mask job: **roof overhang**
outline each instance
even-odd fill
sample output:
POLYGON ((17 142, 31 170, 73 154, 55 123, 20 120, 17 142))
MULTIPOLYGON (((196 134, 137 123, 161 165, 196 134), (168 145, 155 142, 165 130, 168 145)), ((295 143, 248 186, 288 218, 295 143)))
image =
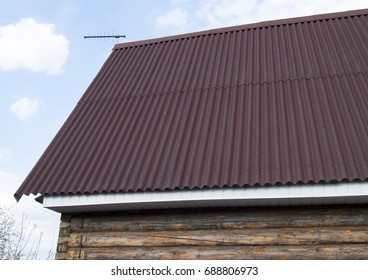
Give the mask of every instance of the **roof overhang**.
POLYGON ((325 205, 334 204, 363 204, 368 203, 368 182, 347 182, 323 184, 309 184, 253 187, 249 188, 233 188, 190 190, 124 193, 89 194, 67 195, 48 195, 44 196, 43 203, 43 207, 62 213, 133 210, 152 209, 184 208, 207 207, 246 207, 269 206, 325 205))

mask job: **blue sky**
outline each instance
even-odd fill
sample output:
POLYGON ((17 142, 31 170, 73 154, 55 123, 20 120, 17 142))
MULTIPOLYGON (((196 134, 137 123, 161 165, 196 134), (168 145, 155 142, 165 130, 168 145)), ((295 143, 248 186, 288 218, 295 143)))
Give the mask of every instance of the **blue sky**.
POLYGON ((38 232, 43 232, 43 242, 39 257, 43 258, 51 247, 55 247, 57 237, 59 218, 58 214, 44 209, 30 197, 24 197, 17 205, 12 196, 16 190, 35 164, 68 116, 103 64, 114 45, 115 40, 84 40, 83 35, 104 35, 116 33, 124 34, 128 37, 119 42, 134 41, 208 29, 275 19, 364 8, 368 8, 368 2, 364 0, 343 1, 339 0, 312 1, 274 0, 164 0, 156 1, 134 0, 107 0, 101 1, 71 0, 57 1, 35 0, 22 1, 16 0, 8 1, 0 0, 0 185, 0 206, 10 207, 10 211, 18 219, 23 213, 27 214, 29 222, 38 224, 38 232))

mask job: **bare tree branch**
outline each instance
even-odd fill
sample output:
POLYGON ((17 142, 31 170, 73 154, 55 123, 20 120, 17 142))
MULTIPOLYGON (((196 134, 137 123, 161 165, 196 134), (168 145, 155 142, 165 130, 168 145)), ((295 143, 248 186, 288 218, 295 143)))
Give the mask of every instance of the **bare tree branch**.
MULTIPOLYGON (((38 254, 40 249, 40 245, 42 241, 43 232, 41 232, 37 238, 34 237, 37 228, 36 224, 31 225, 28 221, 27 215, 23 214, 21 222, 17 223, 14 218, 7 213, 6 209, 0 207, 0 260, 7 260, 11 259, 14 260, 27 259, 34 260, 38 259, 38 254), (32 244, 30 243, 32 239, 32 244)), ((48 254, 47 259, 52 259, 54 255, 51 249, 48 254)))

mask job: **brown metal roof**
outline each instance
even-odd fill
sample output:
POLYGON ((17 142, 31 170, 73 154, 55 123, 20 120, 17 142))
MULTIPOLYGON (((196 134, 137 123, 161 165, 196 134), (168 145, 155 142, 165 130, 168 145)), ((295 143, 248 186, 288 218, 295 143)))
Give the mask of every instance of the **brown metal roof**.
POLYGON ((16 194, 65 194, 184 189, 242 186, 250 187, 254 185, 364 180, 368 177, 368 9, 332 14, 252 24, 151 40, 116 45, 103 67, 61 129, 16 194))

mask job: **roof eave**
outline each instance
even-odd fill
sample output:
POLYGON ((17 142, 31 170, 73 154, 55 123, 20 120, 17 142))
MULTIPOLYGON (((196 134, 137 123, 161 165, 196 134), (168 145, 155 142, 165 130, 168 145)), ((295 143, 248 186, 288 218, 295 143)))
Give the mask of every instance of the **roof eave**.
POLYGON ((208 207, 243 207, 315 205, 346 204, 359 204, 368 203, 368 182, 343 182, 332 184, 308 184, 295 186, 270 186, 246 188, 208 189, 194 190, 172 191, 125 193, 93 194, 71 195, 53 195, 45 196, 43 202, 44 207, 54 211, 63 213, 74 212, 85 212, 131 210, 156 209, 181 208, 208 207))

